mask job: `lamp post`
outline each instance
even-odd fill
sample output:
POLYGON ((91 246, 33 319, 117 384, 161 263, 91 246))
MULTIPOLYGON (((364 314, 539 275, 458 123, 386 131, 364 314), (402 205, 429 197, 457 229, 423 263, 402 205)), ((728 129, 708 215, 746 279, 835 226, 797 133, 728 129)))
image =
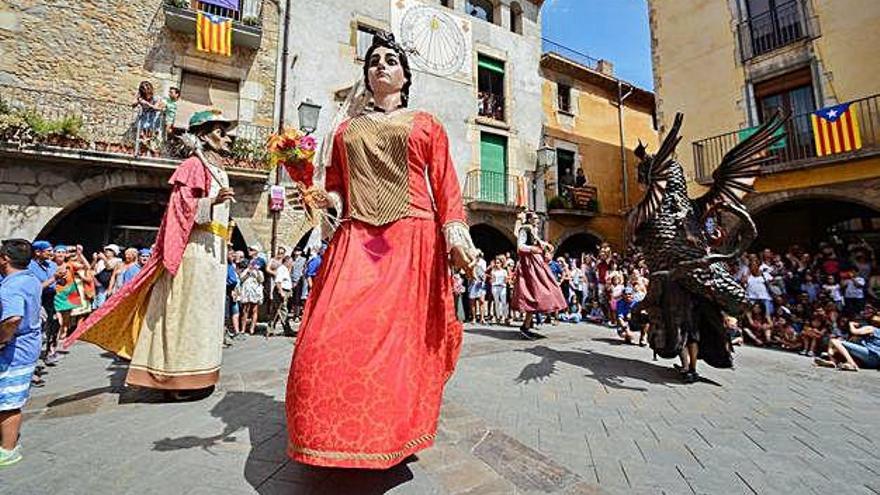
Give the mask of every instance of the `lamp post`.
POLYGON ((542 224, 542 234, 545 239, 546 237, 548 225, 546 219, 547 208, 546 207, 545 188, 545 177, 548 170, 556 164, 556 150, 547 144, 546 139, 542 137, 542 145, 537 151, 537 164, 533 186, 533 199, 535 212, 544 217, 542 224), (539 205, 539 191, 541 200, 539 205))
POLYGON ((318 126, 319 117, 322 106, 315 103, 310 99, 308 97, 306 100, 302 101, 298 107, 298 113, 300 125, 300 129, 308 134, 310 134, 316 130, 318 126))
POLYGON ((556 152, 555 148, 551 147, 544 141, 541 146, 537 151, 537 164, 535 180, 533 184, 535 193, 534 198, 534 206, 536 212, 544 212, 546 209, 546 204, 543 200, 539 206, 538 202, 538 191, 540 190, 543 194, 545 177, 548 170, 556 164, 556 152))

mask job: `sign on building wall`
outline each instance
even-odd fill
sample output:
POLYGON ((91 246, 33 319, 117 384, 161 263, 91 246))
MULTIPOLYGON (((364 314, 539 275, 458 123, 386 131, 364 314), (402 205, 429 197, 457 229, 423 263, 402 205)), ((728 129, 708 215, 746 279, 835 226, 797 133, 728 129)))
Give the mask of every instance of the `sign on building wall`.
POLYGON ((394 34, 401 43, 417 51, 409 57, 415 69, 442 77, 453 79, 473 85, 473 44, 470 20, 453 14, 449 9, 425 4, 417 0, 390 0, 391 10, 391 24, 394 34))

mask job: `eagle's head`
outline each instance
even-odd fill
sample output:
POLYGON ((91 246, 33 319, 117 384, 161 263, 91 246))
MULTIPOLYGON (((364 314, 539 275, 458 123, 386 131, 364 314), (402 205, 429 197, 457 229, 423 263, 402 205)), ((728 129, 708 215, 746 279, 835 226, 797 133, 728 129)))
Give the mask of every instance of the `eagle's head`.
POLYGON ((635 148, 634 152, 635 156, 639 159, 637 179, 639 184, 644 185, 649 185, 651 178, 651 172, 654 159, 654 155, 648 153, 645 145, 639 140, 638 146, 635 148))

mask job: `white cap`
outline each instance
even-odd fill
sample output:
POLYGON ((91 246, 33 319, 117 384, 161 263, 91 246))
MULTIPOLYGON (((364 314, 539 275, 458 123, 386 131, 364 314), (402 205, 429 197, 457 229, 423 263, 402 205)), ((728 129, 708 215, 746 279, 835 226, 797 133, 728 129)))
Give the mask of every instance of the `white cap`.
POLYGON ((113 251, 115 255, 119 255, 121 250, 119 246, 115 244, 109 244, 103 248, 104 251, 109 250, 113 251))

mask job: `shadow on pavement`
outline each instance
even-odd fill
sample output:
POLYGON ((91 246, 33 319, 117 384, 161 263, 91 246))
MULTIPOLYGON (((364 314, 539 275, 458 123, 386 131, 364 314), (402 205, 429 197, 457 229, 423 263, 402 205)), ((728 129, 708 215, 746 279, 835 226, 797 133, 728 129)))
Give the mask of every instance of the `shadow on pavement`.
MULTIPOLYGON (((593 372, 585 376, 593 379, 609 388, 640 391, 647 391, 647 388, 624 385, 625 379, 636 380, 652 384, 667 385, 671 383, 681 383, 678 372, 671 368, 655 365, 644 361, 609 355, 585 349, 574 351, 560 351, 544 346, 536 346, 516 351, 532 354, 541 358, 539 362, 526 365, 515 379, 516 383, 527 383, 544 380, 556 373, 556 363, 561 362, 593 372)), ((721 386, 707 379, 701 381, 721 386)))
POLYGON ((244 476, 248 483, 261 495, 313 493, 340 494, 353 493, 369 495, 374 494, 383 494, 395 487, 412 480, 414 476, 407 464, 416 459, 414 455, 401 464, 384 471, 328 468, 314 467, 290 461, 286 455, 287 432, 284 426, 284 403, 265 393, 253 392, 229 391, 211 410, 211 415, 221 420, 225 425, 222 431, 216 435, 206 437, 190 436, 167 438, 154 442, 153 451, 165 452, 196 448, 209 451, 226 443, 236 443, 236 434, 246 430, 250 439, 250 451, 245 465, 244 476))
MULTIPOLYGON (((478 328, 465 329, 464 332, 466 333, 485 336, 501 340, 520 341, 524 341, 523 336, 519 333, 519 329, 515 327, 503 327, 504 329, 494 330, 496 329, 478 328)), ((543 334, 536 338, 546 338, 543 334)))

